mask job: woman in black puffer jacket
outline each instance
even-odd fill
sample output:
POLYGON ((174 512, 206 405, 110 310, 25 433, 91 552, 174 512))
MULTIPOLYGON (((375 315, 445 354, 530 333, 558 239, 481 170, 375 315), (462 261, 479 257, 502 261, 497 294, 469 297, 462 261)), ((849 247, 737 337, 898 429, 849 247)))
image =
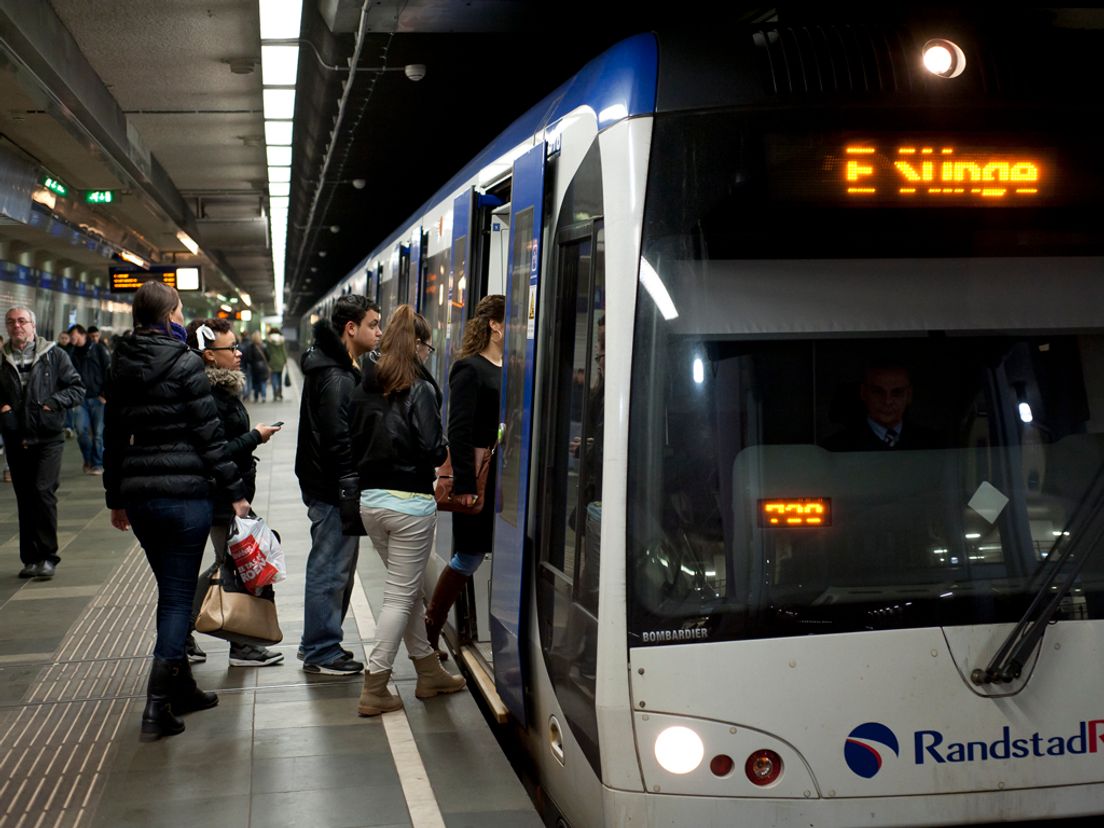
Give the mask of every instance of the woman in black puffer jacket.
POLYGON ((250 508, 236 465, 224 455, 225 443, 216 407, 201 360, 186 347, 181 303, 176 290, 158 282, 149 282, 136 291, 133 306, 135 334, 119 339, 113 359, 105 417, 105 488, 113 526, 124 531, 131 526, 143 548, 158 585, 157 636, 140 736, 146 741, 181 732, 185 726, 175 715, 215 706, 218 696, 197 689, 184 652, 200 564, 211 525, 214 498, 229 502, 237 515, 247 515, 250 508))

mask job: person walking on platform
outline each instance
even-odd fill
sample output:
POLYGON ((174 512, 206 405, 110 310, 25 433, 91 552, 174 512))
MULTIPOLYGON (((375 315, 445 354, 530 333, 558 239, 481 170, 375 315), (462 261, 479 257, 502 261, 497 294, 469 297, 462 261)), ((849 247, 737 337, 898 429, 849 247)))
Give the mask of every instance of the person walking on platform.
POLYGON ((283 336, 277 329, 272 328, 266 340, 266 345, 268 356, 268 364, 271 371, 271 378, 274 401, 283 401, 283 375, 287 363, 286 344, 283 336))
POLYGON ((110 369, 110 355, 104 346, 92 340, 80 324, 69 327, 70 341, 69 356, 82 379, 85 389, 85 398, 74 411, 74 423, 80 449, 83 456, 85 474, 98 475, 103 474, 103 427, 106 383, 110 369))
MULTIPOLYGON (((241 357, 237 339, 229 322, 223 319, 197 319, 187 326, 187 345, 201 354, 226 441, 226 454, 234 461, 244 486, 246 500, 253 501, 256 487, 256 460, 252 453, 261 443, 266 443, 281 428, 260 423, 251 428, 248 413, 241 399, 245 380, 240 368, 241 357)), ((231 642, 228 660, 231 666, 266 666, 283 662, 283 654, 260 646, 231 642)), ((227 502, 215 500, 210 538, 217 557, 225 554, 233 513, 227 502)), ((206 655, 195 643, 193 634, 189 633, 185 648, 190 662, 206 661, 206 655)))
POLYGON ((248 361, 248 370, 254 402, 266 402, 267 385, 271 372, 266 349, 259 331, 255 331, 251 334, 249 347, 242 359, 248 361))
MULTIPOLYGON (((473 316, 467 323, 460 349, 449 375, 449 407, 448 434, 454 479, 453 494, 466 506, 474 504, 477 498, 475 459, 475 448, 490 449, 497 441, 499 417, 499 399, 504 342, 505 296, 495 294, 484 297, 477 305, 473 316)), ((492 462, 485 486, 483 508, 475 514, 454 513, 452 517, 453 555, 439 576, 425 615, 426 634, 431 645, 443 660, 445 654, 438 647, 440 632, 451 608, 471 577, 492 548, 496 475, 496 463, 492 462)))
POLYGON ((140 734, 145 742, 182 732, 185 724, 176 716, 217 705, 218 696, 199 690, 192 676, 185 650, 199 568, 210 530, 215 499, 229 504, 235 515, 248 516, 250 507, 238 469, 225 452, 225 442, 216 404, 201 359, 188 349, 178 291, 160 282, 147 282, 135 293, 132 307, 135 333, 118 340, 108 386, 105 426, 105 489, 112 525, 123 532, 132 527, 158 583, 157 634, 140 734))
POLYGON ((350 446, 347 400, 362 377, 356 361, 380 345, 380 309, 364 296, 352 294, 337 299, 330 320, 321 320, 313 326, 314 342, 301 359, 303 378, 295 470, 311 523, 311 546, 305 572, 304 628, 300 648, 304 672, 331 675, 350 675, 360 673, 364 666, 342 647, 343 623, 349 607, 359 547, 359 491, 350 446))
POLYGON ((59 562, 57 532, 57 493, 64 442, 65 412, 80 404, 84 397, 84 386, 68 355, 54 343, 37 336, 35 314, 31 309, 16 306, 8 310, 5 318, 8 337, 0 367, 0 429, 17 502, 21 562, 20 578, 51 579, 59 562))
POLYGON ((363 384, 353 393, 350 405, 350 419, 359 479, 361 515, 365 529, 387 570, 384 600, 377 626, 377 642, 371 654, 357 713, 365 717, 401 708, 402 700, 387 689, 400 641, 404 642, 418 674, 415 696, 422 699, 463 689, 466 680, 445 671, 426 637, 424 620, 414 606, 420 606, 421 587, 436 528, 435 470, 447 457, 448 447, 440 419, 440 393, 422 365, 422 358, 430 352, 428 323, 408 305, 400 305, 389 319, 377 361, 365 360, 363 384))

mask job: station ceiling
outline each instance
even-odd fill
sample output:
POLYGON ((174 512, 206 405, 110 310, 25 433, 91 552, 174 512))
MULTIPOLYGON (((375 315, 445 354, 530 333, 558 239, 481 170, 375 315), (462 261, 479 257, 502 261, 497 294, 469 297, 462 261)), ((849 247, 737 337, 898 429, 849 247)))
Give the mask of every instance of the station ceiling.
MULTIPOLYGON (((479 0, 304 0, 293 152, 286 277, 286 319, 292 322, 506 126, 609 45, 638 32, 676 28, 709 28, 826 12, 824 5, 778 5, 635 2, 479 0), (363 9, 365 34, 339 127, 333 132, 363 9), (425 65, 425 79, 411 82, 402 70, 408 63, 425 65)), ((274 306, 272 268, 267 229, 267 185, 257 0, 0 0, 0 146, 23 156, 79 189, 118 188, 127 193, 115 206, 73 206, 71 220, 101 229, 160 260, 194 261, 176 236, 182 229, 199 242, 214 290, 246 293, 269 314, 274 306)), ((1100 10, 1046 9, 1041 12, 1075 27, 1104 27, 1100 10)), ((54 259, 106 270, 103 259, 69 246, 49 252, 54 259)), ((0 241, 21 234, 23 243, 45 248, 58 243, 0 220, 0 241)), ((884 4, 859 14, 887 14, 884 4)))

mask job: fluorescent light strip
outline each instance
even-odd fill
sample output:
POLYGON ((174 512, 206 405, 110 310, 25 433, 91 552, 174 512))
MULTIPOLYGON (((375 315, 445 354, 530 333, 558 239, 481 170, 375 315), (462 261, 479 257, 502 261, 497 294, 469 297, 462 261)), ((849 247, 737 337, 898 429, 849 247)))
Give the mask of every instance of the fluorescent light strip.
POLYGON ((266 88, 262 91, 264 116, 266 120, 285 120, 294 118, 295 100, 295 88, 266 88))
POLYGON ((289 166, 268 166, 268 178, 270 182, 290 182, 291 171, 289 166))
POLYGON ((265 123, 265 137, 267 146, 282 145, 292 145, 293 121, 287 120, 267 120, 265 123))
POLYGON ((289 146, 270 146, 267 147, 267 162, 270 167, 290 167, 292 159, 292 148, 289 146))
POLYGON ((298 38, 300 34, 300 28, 302 13, 302 0, 259 0, 260 24, 260 40, 265 40, 298 38))
POLYGON ((292 86, 296 85, 299 55, 299 47, 294 45, 267 45, 261 44, 262 84, 266 86, 292 86))

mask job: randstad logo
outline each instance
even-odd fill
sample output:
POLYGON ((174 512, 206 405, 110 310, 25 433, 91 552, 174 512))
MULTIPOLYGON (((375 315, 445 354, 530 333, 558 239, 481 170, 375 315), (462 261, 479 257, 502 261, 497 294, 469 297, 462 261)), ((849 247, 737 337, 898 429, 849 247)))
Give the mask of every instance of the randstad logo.
POLYGON ((896 735, 885 725, 874 722, 868 722, 860 725, 853 729, 847 738, 844 749, 844 757, 849 768, 858 775, 868 779, 874 777, 880 770, 883 764, 883 755, 888 747, 895 756, 899 756, 899 744, 896 735))

